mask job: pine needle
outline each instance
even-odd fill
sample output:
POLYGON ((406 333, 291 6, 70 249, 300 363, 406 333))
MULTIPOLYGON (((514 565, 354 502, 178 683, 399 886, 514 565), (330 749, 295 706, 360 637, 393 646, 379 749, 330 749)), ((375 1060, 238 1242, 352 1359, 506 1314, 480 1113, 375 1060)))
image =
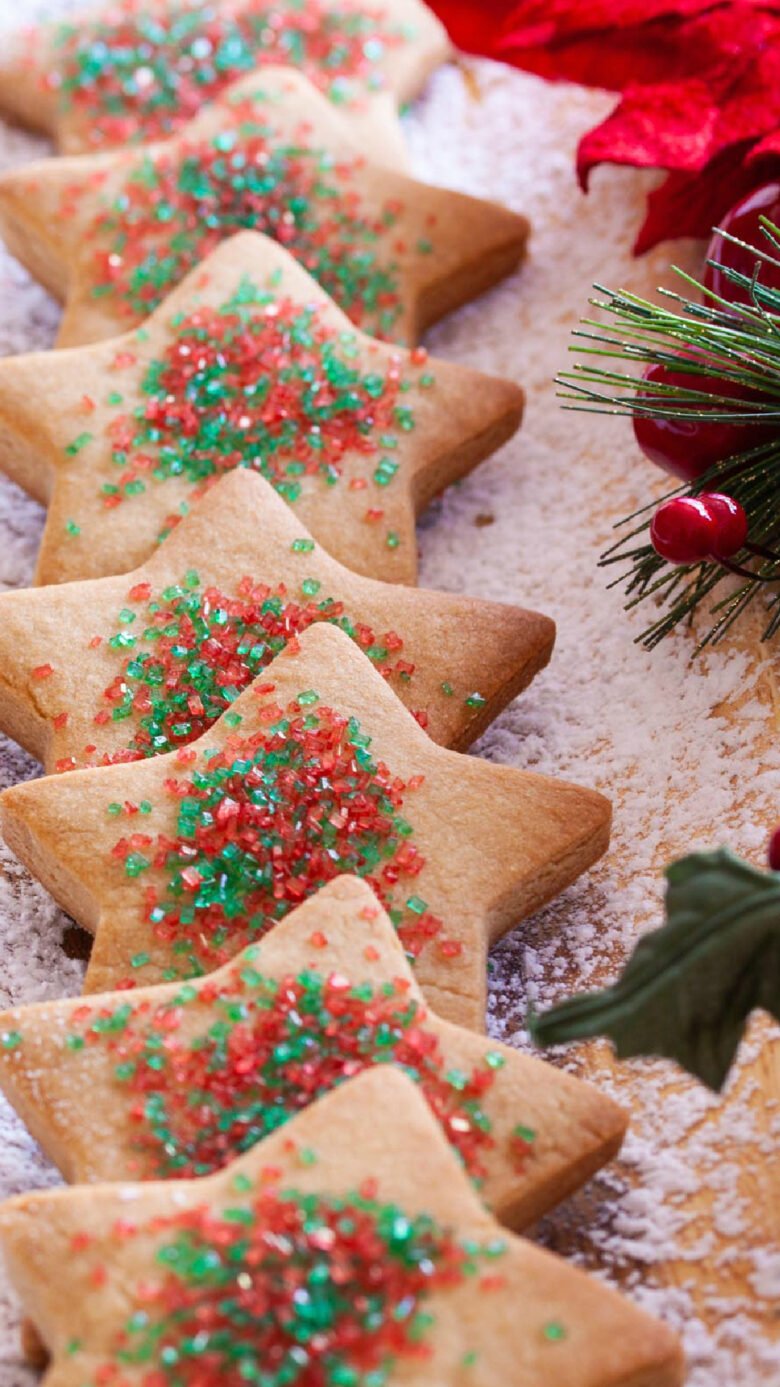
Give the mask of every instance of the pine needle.
MULTIPOLYGON (((665 498, 722 490, 741 503, 747 515, 751 543, 777 551, 780 544, 780 516, 777 499, 780 470, 780 292, 760 280, 765 264, 780 270, 780 229, 762 218, 768 248, 759 251, 722 230, 719 235, 753 255, 756 267, 751 275, 719 265, 721 275, 749 296, 750 304, 728 303, 679 269, 674 270, 686 287, 685 294, 664 289, 662 304, 596 284, 590 304, 604 317, 585 318, 570 351, 580 358, 571 370, 560 373, 556 381, 564 408, 621 417, 640 417, 766 427, 770 438, 722 460, 694 482, 676 486, 665 498), (637 380, 649 366, 662 366, 690 379, 681 384, 637 380), (729 383, 729 393, 712 391, 713 376, 729 383)), ((780 631, 780 561, 744 555, 737 560, 754 574, 734 587, 732 578, 718 563, 706 562, 686 567, 670 566, 649 544, 649 528, 656 501, 618 523, 623 535, 601 556, 600 567, 620 566, 621 571, 609 586, 624 586, 627 610, 649 600, 661 610, 637 640, 650 649, 706 604, 711 621, 696 649, 718 642, 754 601, 761 601, 766 615, 764 640, 780 631), (728 576, 725 596, 717 591, 728 576)))

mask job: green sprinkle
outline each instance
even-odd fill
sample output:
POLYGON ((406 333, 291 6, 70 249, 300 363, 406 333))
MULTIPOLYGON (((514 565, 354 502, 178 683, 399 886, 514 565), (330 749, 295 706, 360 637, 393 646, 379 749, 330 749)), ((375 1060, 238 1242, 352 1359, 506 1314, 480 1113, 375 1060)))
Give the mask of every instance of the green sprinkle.
POLYGON ((544 1337, 551 1342, 558 1342, 566 1338, 566 1331, 564 1325, 558 1321, 554 1320, 547 1323, 543 1328, 544 1337))
POLYGON ((373 475, 374 480, 378 485, 383 487, 389 485, 399 470, 399 463, 387 458, 382 458, 380 462, 375 469, 373 475))
POLYGON ((291 551, 298 553, 308 553, 314 550, 315 544, 313 540, 305 538, 300 538, 293 541, 291 545, 291 551))
POLYGON ((88 444, 93 440, 94 435, 89 432, 83 432, 69 444, 65 448, 65 454, 70 457, 74 457, 88 444))
POLYGON ((487 1053, 484 1058, 485 1063, 491 1070, 499 1070, 505 1066, 506 1060, 504 1056, 497 1052, 492 1051, 487 1053))
POLYGON ((125 860, 125 872, 128 877, 135 878, 150 867, 150 861, 140 853, 134 852, 130 852, 125 860))
POLYGON ((22 1034, 17 1030, 12 1030, 3 1033, 0 1042, 4 1050, 13 1050, 18 1048, 22 1043, 22 1034))

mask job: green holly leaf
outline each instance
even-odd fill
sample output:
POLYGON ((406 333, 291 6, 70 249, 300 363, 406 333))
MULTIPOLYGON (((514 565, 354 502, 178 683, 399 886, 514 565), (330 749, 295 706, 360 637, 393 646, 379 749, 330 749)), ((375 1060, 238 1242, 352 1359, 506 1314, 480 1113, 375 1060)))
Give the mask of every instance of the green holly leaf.
POLYGON ((758 871, 725 848, 714 852, 691 854, 667 868, 666 925, 642 937, 617 982, 602 991, 576 996, 529 1020, 530 1031, 537 1045, 554 1045, 600 1034, 611 1038, 619 1057, 662 1055, 673 1059, 716 1091, 722 1087, 736 1053, 748 1017, 754 1008, 763 1008, 780 1022, 780 873, 758 871))

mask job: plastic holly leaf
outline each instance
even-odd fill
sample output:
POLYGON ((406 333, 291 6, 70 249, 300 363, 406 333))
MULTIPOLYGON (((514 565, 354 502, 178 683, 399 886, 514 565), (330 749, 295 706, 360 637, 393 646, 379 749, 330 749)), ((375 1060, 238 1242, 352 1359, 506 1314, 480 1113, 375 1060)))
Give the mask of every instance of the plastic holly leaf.
POLYGON ((666 925, 642 937, 616 984, 601 991, 577 996, 529 1020, 531 1034, 538 1045, 558 1044, 596 1035, 610 1037, 619 1057, 662 1055, 673 1059, 716 1091, 723 1086, 751 1011, 762 1007, 780 1022, 780 874, 759 871, 725 849, 685 857, 667 868, 666 925))

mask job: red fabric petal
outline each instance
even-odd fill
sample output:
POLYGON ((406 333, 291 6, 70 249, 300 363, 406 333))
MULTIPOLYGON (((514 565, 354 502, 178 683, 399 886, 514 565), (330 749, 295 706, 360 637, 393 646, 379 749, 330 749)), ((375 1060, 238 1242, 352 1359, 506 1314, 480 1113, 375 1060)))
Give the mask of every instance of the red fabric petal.
POLYGON ((670 170, 670 178, 649 198, 647 218, 636 243, 639 252, 670 236, 705 235, 735 200, 756 185, 756 160, 775 162, 780 155, 780 0, 513 0, 495 0, 487 5, 470 0, 432 0, 433 7, 448 26, 455 43, 553 80, 566 79, 623 93, 611 116, 584 137, 578 153, 578 174, 584 187, 594 166, 605 162, 670 170))
POLYGON ((517 66, 552 80, 564 79, 596 87, 621 90, 629 83, 667 82, 695 71, 696 60, 680 32, 679 19, 713 9, 712 0, 632 0, 619 5, 606 0, 595 6, 578 6, 567 0, 551 8, 543 0, 516 5, 512 18, 497 35, 495 55, 517 66))
POLYGON ((429 6, 445 26, 453 43, 463 51, 491 57, 497 57, 497 46, 506 23, 516 6, 516 0, 488 0, 487 4, 474 3, 474 0, 429 0, 429 6))
MULTIPOLYGON (((599 0, 591 5, 573 0, 491 0, 487 5, 470 0, 431 0, 431 6, 447 27, 455 45, 465 50, 503 60, 552 80, 571 80, 595 86, 619 90, 629 82, 668 81, 678 73, 683 75, 694 70, 700 58, 691 51, 685 35, 678 32, 680 19, 724 9, 724 0, 621 0, 599 0)), ((729 12, 735 0, 728 0, 729 12)))
MULTIPOLYGON (((642 254, 666 239, 682 237, 708 238, 730 208, 756 186, 756 172, 744 162, 748 146, 739 145, 722 152, 703 170, 696 173, 674 172, 648 197, 647 214, 634 246, 634 254, 642 254)), ((768 177, 780 172, 780 157, 767 171, 768 177)))
POLYGON ((577 170, 582 187, 587 187, 590 172, 596 165, 606 162, 641 167, 695 170, 703 168, 709 160, 719 114, 717 105, 706 83, 693 80, 668 86, 645 87, 629 90, 609 117, 585 136, 578 149, 577 170))
MULTIPOLYGON (((776 129, 753 146, 746 157, 746 165, 751 168, 760 161, 769 158, 780 158, 780 129, 776 129)), ((756 176, 754 172, 753 177, 755 183, 756 176)))
POLYGON ((587 86, 619 91, 631 82, 651 83, 669 77, 679 71, 683 76, 686 63, 681 63, 680 46, 675 35, 664 22, 656 26, 620 29, 611 33, 598 32, 556 47, 519 47, 508 37, 501 41, 495 56, 517 67, 552 81, 565 80, 587 86))

